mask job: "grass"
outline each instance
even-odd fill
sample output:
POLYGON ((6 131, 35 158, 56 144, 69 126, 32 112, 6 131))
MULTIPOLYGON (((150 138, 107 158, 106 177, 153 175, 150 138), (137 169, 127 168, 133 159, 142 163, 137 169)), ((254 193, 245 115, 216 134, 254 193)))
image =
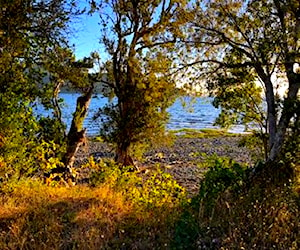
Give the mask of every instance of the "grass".
POLYGON ((231 137, 240 136, 240 134, 231 133, 223 129, 188 129, 184 128, 186 129, 173 130, 169 131, 172 133, 170 134, 175 134, 175 135, 184 137, 185 138, 203 138, 222 137, 231 137))
POLYGON ((104 140, 102 136, 97 136, 93 137, 91 137, 88 139, 94 142, 104 142, 104 140))
POLYGON ((289 172, 289 167, 280 165, 270 166, 265 165, 262 171, 253 176, 246 174, 244 179, 237 178, 239 175, 232 174, 231 170, 227 170, 228 164, 224 167, 207 172, 206 179, 202 185, 205 187, 210 184, 210 189, 203 193, 197 202, 197 207, 193 213, 198 215, 199 226, 197 229, 199 233, 198 238, 199 245, 208 249, 299 249, 300 245, 300 197, 298 192, 299 187, 297 183, 298 175, 294 169, 289 172), (206 213, 201 213, 198 211, 206 211, 206 213), (229 180, 231 184, 226 186, 229 180))
MULTIPOLYGON (((70 244, 79 247, 87 242, 83 242, 85 237, 89 237, 93 242, 92 244, 100 244, 99 240, 94 233, 102 233, 107 238, 110 232, 108 225, 112 225, 117 222, 130 210, 130 206, 125 204, 119 195, 104 187, 93 190, 85 187, 74 187, 70 188, 60 187, 48 187, 36 181, 28 181, 19 183, 10 189, 11 191, 2 196, 1 217, 2 233, 1 231, 0 249, 10 248, 15 249, 58 249, 71 247, 70 244)), ((100 243, 105 245, 105 239, 100 243)))
POLYGON ((13 182, 1 183, 0 214, 0 249, 155 249, 168 248, 171 243, 176 220, 181 212, 181 205, 188 200, 183 189, 169 176, 159 172, 153 174, 146 180, 141 179, 133 173, 121 175, 116 169, 102 173, 101 181, 93 187, 89 185, 80 185, 68 187, 58 185, 49 187, 38 180, 29 179, 13 182))
MULTIPOLYGON (((215 156, 204 162, 209 168, 198 195, 190 199, 185 191, 170 175, 158 170, 145 175, 123 171, 111 161, 96 162, 92 159, 82 167, 90 169, 91 174, 89 183, 67 187, 54 182, 47 186, 39 179, 3 180, 0 184, 0 249, 288 249, 295 250, 300 248, 300 178, 300 165, 295 164, 290 168, 282 163, 274 166, 262 166, 262 171, 254 175, 245 167, 227 158, 215 156)), ((221 136, 222 132, 207 130, 198 133, 212 136, 221 136)))
MULTIPOLYGON (((228 130, 222 129, 196 129, 182 128, 184 129, 170 130, 169 131, 171 136, 174 135, 181 136, 185 138, 202 138, 221 137, 230 137, 241 136, 241 134, 233 133, 226 131, 228 130)), ((95 136, 97 137, 92 137, 89 139, 95 142, 104 142, 104 140, 101 136, 95 136)))
POLYGON ((80 185, 68 187, 58 185, 54 186, 48 186, 35 179, 27 179, 2 183, 1 187, 0 210, 0 249, 205 249, 299 249, 300 243, 300 226, 299 211, 300 203, 297 182, 282 176, 283 171, 279 169, 277 174, 272 177, 262 173, 250 182, 245 179, 240 179, 243 174, 242 169, 233 162, 221 159, 217 159, 219 166, 207 174, 203 185, 208 188, 191 200, 186 198, 186 193, 170 176, 161 172, 155 172, 145 178, 141 178, 134 173, 120 175, 119 171, 111 166, 103 171, 103 165, 99 166, 98 172, 101 176, 93 176, 100 182, 93 182, 93 186, 89 185, 80 185), (201 195, 209 199, 201 199, 201 195))

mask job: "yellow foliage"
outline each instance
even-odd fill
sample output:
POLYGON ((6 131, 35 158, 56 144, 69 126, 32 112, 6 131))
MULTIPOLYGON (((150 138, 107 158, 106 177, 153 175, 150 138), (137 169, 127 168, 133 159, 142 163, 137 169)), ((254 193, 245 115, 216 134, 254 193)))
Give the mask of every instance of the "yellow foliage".
MULTIPOLYGON (((63 248, 86 249, 105 249, 109 246, 113 249, 120 249, 125 244, 129 249, 133 249, 136 242, 143 240, 146 245, 157 244, 167 244, 170 240, 170 230, 177 216, 179 203, 175 200, 185 199, 183 196, 179 198, 169 196, 159 191, 160 186, 161 191, 175 184, 167 175, 165 185, 162 177, 154 177, 141 186, 137 186, 139 179, 132 173, 125 173, 121 177, 115 167, 108 175, 104 182, 94 187, 83 185, 69 187, 61 186, 50 187, 37 180, 23 180, 16 182, 8 182, 1 185, 0 212, 0 249, 59 249, 63 248), (155 179, 158 186, 153 186, 154 191, 150 189, 155 179), (156 243, 157 235, 164 236, 156 243), (151 206, 155 204, 160 206, 151 206)), ((91 159, 88 165, 100 172, 102 167, 91 159)))

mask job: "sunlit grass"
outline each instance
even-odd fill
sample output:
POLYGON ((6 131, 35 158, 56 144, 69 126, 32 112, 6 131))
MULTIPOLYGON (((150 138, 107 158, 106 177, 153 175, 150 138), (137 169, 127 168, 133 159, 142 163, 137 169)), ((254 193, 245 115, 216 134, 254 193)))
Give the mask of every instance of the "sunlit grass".
POLYGON ((284 169, 275 168, 269 177, 263 174, 249 181, 246 174, 247 169, 228 159, 216 157, 205 163, 212 167, 202 185, 199 195, 190 200, 184 189, 168 174, 158 170, 142 175, 122 170, 111 161, 96 162, 91 158, 86 165, 93 173, 89 183, 68 187, 54 183, 47 185, 37 179, 26 179, 5 181, 0 184, 0 249, 204 249, 214 249, 221 245, 225 249, 299 249, 300 244, 299 233, 300 223, 299 216, 299 174, 293 180, 283 176, 284 169))
POLYGON ((132 249, 144 246, 151 249, 170 244, 176 219, 179 215, 181 202, 187 202, 183 190, 169 177, 159 173, 142 182, 134 173, 127 176, 115 178, 113 172, 109 172, 103 183, 98 184, 94 187, 87 185, 80 185, 71 187, 59 186, 48 186, 37 180, 24 180, 3 184, 1 188, 0 209, 0 249, 118 249, 122 248, 132 249), (176 187, 179 191, 174 191, 176 187))
POLYGON ((189 129, 185 128, 183 129, 173 130, 169 131, 173 134, 186 138, 203 138, 222 137, 229 137, 240 136, 239 134, 231 133, 223 129, 189 129))
MULTIPOLYGON (((0 244, 7 242, 15 249, 21 247, 38 249, 46 247, 50 247, 54 249, 58 249, 68 241, 77 242, 89 241, 83 239, 76 229, 78 227, 82 229, 96 231, 102 234, 109 234, 118 221, 131 210, 131 204, 125 202, 121 194, 115 192, 108 187, 104 186, 96 188, 92 188, 81 186, 76 186, 71 188, 61 187, 50 187, 42 184, 38 181, 24 181, 9 187, 10 191, 2 196, 1 201, 0 212, 2 224, 2 231, 4 225, 9 229, 5 234, 3 230, 0 237, 0 244), (69 235, 65 235, 65 230, 69 230, 69 235)), ((1 250, 8 246, 0 245, 1 250)))

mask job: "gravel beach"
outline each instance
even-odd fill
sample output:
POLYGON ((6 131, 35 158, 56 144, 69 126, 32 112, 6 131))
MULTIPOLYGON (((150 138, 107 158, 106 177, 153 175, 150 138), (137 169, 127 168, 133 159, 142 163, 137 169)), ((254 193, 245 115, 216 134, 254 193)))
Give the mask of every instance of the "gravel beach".
MULTIPOLYGON (((255 160, 254 157, 260 153, 258 150, 252 151, 245 147, 240 147, 239 143, 242 137, 240 136, 224 136, 201 138, 187 138, 178 135, 173 145, 150 150, 145 153, 143 162, 137 162, 137 166, 145 172, 150 171, 155 167, 159 167, 173 176, 176 180, 176 181, 187 189, 189 193, 195 193, 198 191, 200 181, 203 177, 206 170, 201 164, 206 157, 215 154, 219 156, 225 156, 231 158, 236 161, 241 163, 245 163, 249 165, 253 164, 255 160)), ((114 153, 113 148, 106 143, 100 142, 89 141, 85 148, 79 150, 76 159, 76 166, 85 161, 88 157, 93 156, 96 160, 102 158, 114 158, 114 153)))

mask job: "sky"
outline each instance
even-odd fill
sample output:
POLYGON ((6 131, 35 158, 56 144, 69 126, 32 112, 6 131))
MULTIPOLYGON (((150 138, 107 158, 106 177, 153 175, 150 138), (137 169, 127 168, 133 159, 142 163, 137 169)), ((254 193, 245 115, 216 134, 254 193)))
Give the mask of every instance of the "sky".
POLYGON ((81 59, 90 55, 91 52, 95 51, 99 52, 100 56, 103 49, 103 47, 101 50, 101 46, 99 42, 100 38, 100 29, 98 23, 98 19, 96 15, 92 16, 83 16, 77 20, 75 22, 71 27, 70 42, 71 45, 75 44, 75 53, 76 59, 81 59))
MULTIPOLYGON (((70 42, 70 45, 75 45, 75 49, 74 52, 77 60, 89 56, 91 52, 98 52, 102 61, 106 61, 108 59, 108 55, 105 51, 104 46, 100 44, 100 40, 101 34, 100 32, 99 17, 97 13, 93 15, 84 14, 72 21, 71 26, 71 33, 69 38, 70 42)), ((87 7, 87 0, 78 0, 80 8, 87 7)), ((281 88, 277 89, 282 96, 285 93, 287 86, 281 86, 281 88)))
MULTIPOLYGON (((71 33, 69 36, 70 45, 75 45, 75 50, 74 52, 77 60, 89 56, 91 52, 98 52, 102 61, 106 61, 108 59, 108 55, 105 51, 104 46, 100 43, 100 39, 101 35, 99 21, 100 23, 99 13, 96 12, 92 15, 84 14, 78 17, 71 21, 71 33)), ((89 11, 89 4, 86 2, 89 0, 77 0, 78 6, 81 9, 85 8, 89 11)), ((103 7, 106 14, 111 12, 111 9, 108 7, 103 7)))
MULTIPOLYGON (((71 21, 71 32, 69 36, 70 45, 75 45, 75 49, 74 52, 77 59, 81 59, 89 56, 91 52, 97 51, 100 55, 101 58, 103 58, 105 53, 103 46, 99 42, 101 33, 100 35, 99 17, 97 13, 93 15, 84 14, 78 17, 71 21)), ((87 7, 87 4, 85 0, 79 0, 79 7, 82 8, 87 7)))

